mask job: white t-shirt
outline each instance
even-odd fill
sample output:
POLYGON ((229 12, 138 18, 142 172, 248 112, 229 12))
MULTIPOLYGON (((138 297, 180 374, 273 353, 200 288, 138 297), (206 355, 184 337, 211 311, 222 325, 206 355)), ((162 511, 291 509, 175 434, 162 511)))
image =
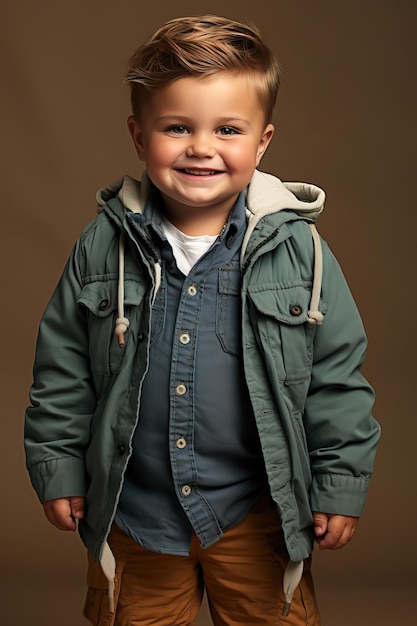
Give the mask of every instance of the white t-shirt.
POLYGON ((196 262, 204 255, 216 239, 218 235, 209 235, 191 236, 183 233, 164 217, 162 217, 162 224, 166 237, 172 248, 174 257, 178 267, 183 274, 187 275, 196 262))

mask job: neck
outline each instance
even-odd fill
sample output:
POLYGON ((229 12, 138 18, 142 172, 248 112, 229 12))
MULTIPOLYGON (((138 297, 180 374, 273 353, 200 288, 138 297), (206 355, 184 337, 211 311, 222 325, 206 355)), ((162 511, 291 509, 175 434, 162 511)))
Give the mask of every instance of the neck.
POLYGON ((185 234, 190 236, 211 235, 216 235, 220 234, 228 218, 234 202, 230 206, 214 207, 183 207, 173 206, 171 202, 165 202, 164 213, 167 219, 179 230, 185 234))

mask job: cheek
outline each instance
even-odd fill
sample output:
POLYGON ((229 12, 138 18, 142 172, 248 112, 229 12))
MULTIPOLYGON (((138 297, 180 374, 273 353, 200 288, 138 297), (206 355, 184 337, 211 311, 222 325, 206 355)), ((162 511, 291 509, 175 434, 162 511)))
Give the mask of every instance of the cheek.
POLYGON ((253 144, 249 142, 234 148, 229 151, 228 158, 230 162, 230 165, 242 171, 243 170, 252 169, 256 166, 257 160, 257 149, 253 144))
POLYGON ((157 167, 169 166, 176 157, 178 156, 179 152, 178 146, 166 140, 155 140, 149 144, 146 151, 146 160, 150 163, 157 167))

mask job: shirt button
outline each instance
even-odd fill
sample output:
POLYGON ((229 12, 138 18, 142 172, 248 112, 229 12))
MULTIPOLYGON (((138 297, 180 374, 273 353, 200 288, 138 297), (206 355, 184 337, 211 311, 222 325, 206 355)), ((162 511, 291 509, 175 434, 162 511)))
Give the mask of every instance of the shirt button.
POLYGON ((302 308, 300 305, 296 304, 290 307, 290 314, 293 316, 298 316, 302 314, 302 308))
POLYGON ((185 496, 189 496, 191 492, 191 487, 188 485, 184 485, 181 489, 182 494, 185 496))
POLYGON ((190 341, 190 337, 188 333, 182 333, 179 338, 181 343, 185 345, 189 343, 190 341))
POLYGON ((177 439, 176 444, 177 448, 182 449, 186 447, 186 441, 184 437, 181 437, 177 439))
POLYGON ((187 390, 185 385, 183 384, 178 384, 176 388, 176 393, 179 395, 183 395, 185 394, 187 390))
POLYGON ((192 284, 188 287, 188 294, 191 296, 195 296, 197 293, 196 285, 192 284))

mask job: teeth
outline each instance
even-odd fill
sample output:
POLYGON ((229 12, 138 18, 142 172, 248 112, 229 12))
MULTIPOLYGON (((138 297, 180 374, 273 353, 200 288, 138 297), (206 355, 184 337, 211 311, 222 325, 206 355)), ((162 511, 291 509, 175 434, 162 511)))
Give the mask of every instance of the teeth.
POLYGON ((213 175, 217 172, 214 170, 199 170, 187 169, 187 168, 183 171, 186 171, 184 172, 191 175, 204 176, 213 175))

